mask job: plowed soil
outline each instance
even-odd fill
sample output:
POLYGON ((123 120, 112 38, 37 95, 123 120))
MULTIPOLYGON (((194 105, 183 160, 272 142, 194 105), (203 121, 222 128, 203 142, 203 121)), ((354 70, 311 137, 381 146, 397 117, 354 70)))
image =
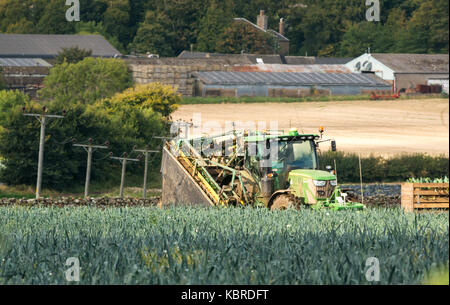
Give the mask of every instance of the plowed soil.
MULTIPOLYGON (((296 127, 305 133, 318 133, 319 126, 324 126, 326 131, 323 138, 336 139, 338 150, 363 153, 363 155, 372 153, 386 156, 402 153, 427 153, 431 155, 449 154, 449 99, 444 99, 419 100, 363 101, 319 102, 289 103, 228 104, 194 105, 182 105, 173 115, 175 120, 181 119, 189 122, 193 117, 194 113, 201 114, 202 127, 216 125, 225 128, 226 122, 254 122, 256 127, 259 121, 266 122, 268 130, 271 121, 276 122, 279 129, 286 129, 296 127)), ((328 150, 331 145, 327 142, 320 145, 322 150, 328 150)), ((218 133, 207 128, 203 128, 203 133, 218 133)))

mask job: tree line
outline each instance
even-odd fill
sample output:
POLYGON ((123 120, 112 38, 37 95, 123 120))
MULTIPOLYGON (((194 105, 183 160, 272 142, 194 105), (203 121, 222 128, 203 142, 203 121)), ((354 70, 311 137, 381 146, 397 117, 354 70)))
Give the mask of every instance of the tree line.
MULTIPOLYGON (((142 148, 147 145, 154 150, 163 143, 155 136, 166 136, 170 128, 171 115, 181 100, 181 96, 171 86, 156 83, 134 86, 131 75, 126 63, 122 59, 80 58, 76 59, 72 56, 73 50, 67 50, 59 57, 70 58, 54 66, 44 81, 44 88, 38 91, 36 100, 32 100, 25 94, 18 91, 0 90, 0 181, 9 185, 32 185, 36 179, 37 159, 39 145, 40 123, 36 119, 24 116, 24 112, 42 114, 60 114, 65 113, 64 119, 48 121, 46 130, 43 180, 45 188, 60 190, 77 187, 83 184, 86 165, 84 150, 72 146, 74 142, 85 144, 91 138, 98 144, 110 142, 110 152, 117 156, 122 156, 126 151, 130 156, 134 146, 142 148)), ((94 157, 92 178, 97 181, 113 181, 121 165, 109 159, 108 152, 103 153, 99 151, 94 157)), ((161 156, 156 154, 150 165, 155 171, 159 168, 161 156)), ((130 164, 130 170, 140 168, 142 164, 130 164)))
POLYGON ((238 53, 242 51, 260 53, 274 51, 263 45, 272 43, 264 37, 260 37, 251 31, 245 31, 232 24, 233 17, 242 17, 256 23, 256 17, 260 10, 265 10, 269 18, 269 28, 277 30, 280 18, 284 18, 286 25, 285 35, 291 40, 290 55, 337 56, 358 56, 370 47, 373 52, 420 53, 449 53, 449 3, 445 0, 380 0, 380 22, 367 22, 366 17, 366 0, 302 0, 255 0, 251 1, 225 0, 80 0, 80 22, 66 22, 65 13, 68 8, 63 0, 0 0, 0 33, 55 34, 101 34, 123 53, 152 53, 164 56, 177 56, 181 51, 191 49, 208 52, 238 53))

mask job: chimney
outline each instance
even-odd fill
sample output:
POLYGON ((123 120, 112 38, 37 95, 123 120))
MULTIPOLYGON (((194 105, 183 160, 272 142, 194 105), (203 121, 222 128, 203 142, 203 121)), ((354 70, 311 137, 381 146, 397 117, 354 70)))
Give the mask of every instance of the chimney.
POLYGON ((264 10, 260 10, 260 14, 257 18, 257 23, 258 27, 263 28, 261 29, 267 30, 268 26, 268 16, 265 15, 265 11, 264 10))
POLYGON ((279 31, 279 33, 284 36, 285 34, 285 27, 284 20, 282 17, 280 20, 279 31))

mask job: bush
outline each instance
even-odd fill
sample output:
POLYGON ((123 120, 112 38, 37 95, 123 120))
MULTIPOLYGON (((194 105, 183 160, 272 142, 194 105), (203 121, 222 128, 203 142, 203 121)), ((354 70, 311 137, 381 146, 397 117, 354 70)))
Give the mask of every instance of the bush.
MULTIPOLYGON (((146 145, 156 148, 160 141, 156 140, 152 141, 152 135, 163 135, 166 129, 162 114, 153 110, 153 104, 149 103, 140 105, 122 102, 116 97, 115 103, 109 103, 101 100, 91 105, 80 103, 71 103, 63 106, 57 101, 47 102, 48 113, 57 114, 66 108, 67 112, 64 119, 53 119, 48 122, 46 130, 43 181, 43 187, 59 190, 80 186, 84 184, 86 165, 86 152, 81 148, 72 146, 72 138, 76 138, 80 142, 87 143, 88 138, 93 138, 96 144, 101 144, 109 141, 111 145, 111 152, 118 157, 127 151, 132 158, 139 155, 131 155, 134 145, 142 147, 146 145)), ((10 185, 33 185, 36 180, 37 165, 39 144, 40 124, 36 119, 23 116, 22 107, 26 107, 28 112, 38 113, 42 111, 42 105, 31 101, 19 92, 0 92, 0 107, 2 115, 0 119, 0 154, 3 158, 2 162, 3 166, 0 170, 0 180, 10 185)), ((110 180, 120 172, 120 163, 108 159, 108 151, 99 151, 94 154, 92 168, 92 179, 110 180)), ((144 164, 130 164, 129 171, 136 170, 144 164)), ((160 161, 160 155, 150 164, 154 169, 160 161)), ((168 95, 160 100, 173 98, 168 95)))
POLYGON ((8 111, 14 107, 17 106, 23 106, 27 104, 30 100, 29 96, 19 91, 10 91, 2 90, 4 91, 0 91, 0 122, 2 122, 8 115, 8 111))
POLYGON ((38 92, 39 97, 45 100, 52 100, 64 106, 73 103, 91 104, 100 99, 111 97, 116 93, 124 90, 132 85, 132 79, 126 63, 120 59, 87 58, 77 63, 73 64, 65 62, 52 68, 49 74, 44 81, 44 88, 38 92))
POLYGON ((178 105, 182 100, 181 94, 179 94, 169 85, 165 85, 158 83, 151 83, 146 85, 140 85, 126 90, 113 96, 112 98, 103 100, 101 103, 103 103, 113 110, 117 110, 125 105, 123 104, 140 109, 150 109, 161 114, 164 117, 168 118, 172 112, 174 112, 178 107, 178 105))
MULTIPOLYGON (((387 159, 371 155, 369 156, 361 157, 363 182, 369 183, 376 182, 403 182, 410 178, 423 177, 438 177, 442 178, 448 175, 449 167, 449 159, 445 156, 430 156, 423 154, 402 154, 387 159)), ((344 183, 355 183, 360 181, 359 170, 359 160, 358 155, 354 153, 334 152, 324 152, 319 155, 319 160, 320 168, 324 170, 328 164, 334 166, 334 160, 336 160, 337 173, 339 182, 344 183)))
POLYGON ((62 48, 62 51, 58 53, 58 57, 57 55, 55 59, 56 60, 56 64, 69 63, 73 63, 71 64, 77 63, 83 60, 83 59, 92 55, 92 50, 85 50, 81 49, 76 46, 77 47, 66 48, 62 48))

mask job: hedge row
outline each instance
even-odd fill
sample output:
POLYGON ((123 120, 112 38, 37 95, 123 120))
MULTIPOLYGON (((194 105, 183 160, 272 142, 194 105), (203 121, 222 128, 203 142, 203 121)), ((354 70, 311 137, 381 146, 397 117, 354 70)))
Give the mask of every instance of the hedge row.
MULTIPOLYGON (((411 178, 428 177, 443 178, 449 175, 449 158, 446 156, 431 156, 424 154, 402 154, 386 159, 382 157, 372 155, 361 158, 363 182, 367 183, 376 182, 403 182, 411 178)), ((334 159, 336 162, 336 172, 340 183, 355 183, 360 181, 359 170, 359 159, 358 154, 353 153, 335 152, 322 152, 319 156, 319 161, 320 169, 325 170, 327 165, 334 166, 334 159)))

